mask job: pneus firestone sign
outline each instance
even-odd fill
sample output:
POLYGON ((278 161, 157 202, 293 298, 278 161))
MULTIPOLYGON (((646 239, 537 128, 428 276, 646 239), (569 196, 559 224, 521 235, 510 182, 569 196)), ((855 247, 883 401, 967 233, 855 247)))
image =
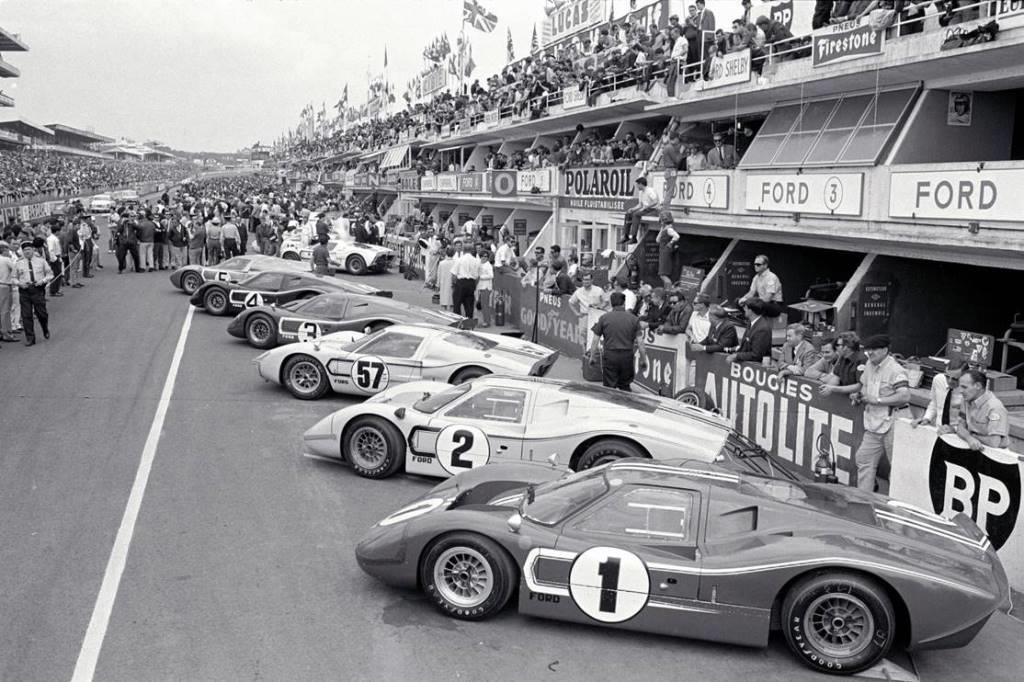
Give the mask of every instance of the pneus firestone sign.
POLYGON ((884 48, 884 32, 872 29, 869 17, 863 17, 858 20, 847 21, 821 28, 812 34, 813 51, 812 66, 816 67, 881 54, 884 48))

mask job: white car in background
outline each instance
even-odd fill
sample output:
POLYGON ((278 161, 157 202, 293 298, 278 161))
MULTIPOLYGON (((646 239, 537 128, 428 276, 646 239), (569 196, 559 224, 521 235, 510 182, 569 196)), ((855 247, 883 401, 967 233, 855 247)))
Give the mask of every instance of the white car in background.
MULTIPOLYGON (((384 272, 390 267, 397 255, 394 250, 381 246, 356 242, 346 235, 332 234, 328 246, 331 253, 331 270, 359 275, 375 272, 384 272)), ((280 254, 283 259, 310 262, 313 248, 300 235, 286 237, 282 243, 280 254)))
POLYGON ((88 207, 89 213, 107 213, 111 211, 115 204, 113 197, 109 194, 99 194, 91 197, 88 207))

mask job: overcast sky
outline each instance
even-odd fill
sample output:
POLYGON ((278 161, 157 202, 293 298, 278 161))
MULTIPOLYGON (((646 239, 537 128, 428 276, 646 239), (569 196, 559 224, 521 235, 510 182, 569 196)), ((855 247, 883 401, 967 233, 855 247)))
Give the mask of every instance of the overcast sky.
MULTIPOLYGON (((113 137, 156 139, 183 150, 233 151, 258 141, 270 144, 277 135, 296 125, 305 104, 326 101, 329 114, 348 81, 351 104, 365 101, 368 69, 380 73, 387 44, 390 77, 400 97, 409 78, 423 67, 422 48, 445 30, 453 46, 461 24, 462 0, 0 0, 0 27, 19 35, 31 50, 27 53, 4 53, 2 58, 21 70, 21 78, 0 80, 0 87, 16 99, 15 113, 37 124, 62 123, 113 137)), ((517 57, 527 52, 534 23, 541 29, 544 0, 480 0, 481 5, 498 16, 499 25, 492 34, 470 31, 474 57, 480 66, 473 76, 486 77, 504 66, 507 28, 511 28, 517 57)))

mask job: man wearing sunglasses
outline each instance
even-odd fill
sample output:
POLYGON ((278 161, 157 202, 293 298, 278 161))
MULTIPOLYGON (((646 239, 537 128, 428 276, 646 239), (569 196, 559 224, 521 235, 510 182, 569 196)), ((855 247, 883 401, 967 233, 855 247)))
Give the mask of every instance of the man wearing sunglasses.
POLYGON ((911 422, 913 427, 923 424, 937 426, 942 433, 950 433, 954 429, 962 400, 958 387, 959 380, 966 368, 966 361, 960 358, 950 360, 944 373, 937 374, 932 381, 931 390, 931 399, 922 417, 915 419, 911 422))
POLYGON ((752 279, 750 289, 738 302, 741 306, 751 300, 756 298, 767 304, 765 312, 770 316, 776 316, 781 312, 783 299, 781 281, 775 273, 770 270, 768 257, 762 254, 756 256, 753 262, 755 273, 752 279))

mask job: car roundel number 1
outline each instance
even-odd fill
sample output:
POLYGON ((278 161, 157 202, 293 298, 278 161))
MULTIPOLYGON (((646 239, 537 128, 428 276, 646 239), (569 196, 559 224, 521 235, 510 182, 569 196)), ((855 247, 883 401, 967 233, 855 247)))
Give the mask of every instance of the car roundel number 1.
POLYGON ((355 360, 352 366, 351 376, 353 385, 361 391, 368 393, 377 393, 387 388, 390 380, 390 375, 387 365, 381 358, 374 356, 362 356, 355 360))
POLYGON ((479 428, 472 426, 455 424, 445 427, 438 435, 436 447, 437 458, 443 469, 450 474, 454 475, 486 464, 490 458, 490 443, 485 433, 479 428))
POLYGON ((620 623, 631 619, 643 609, 650 595, 650 579, 645 563, 636 555, 623 549, 608 547, 592 547, 576 557, 570 571, 570 594, 578 608, 591 618, 604 623, 620 623))

